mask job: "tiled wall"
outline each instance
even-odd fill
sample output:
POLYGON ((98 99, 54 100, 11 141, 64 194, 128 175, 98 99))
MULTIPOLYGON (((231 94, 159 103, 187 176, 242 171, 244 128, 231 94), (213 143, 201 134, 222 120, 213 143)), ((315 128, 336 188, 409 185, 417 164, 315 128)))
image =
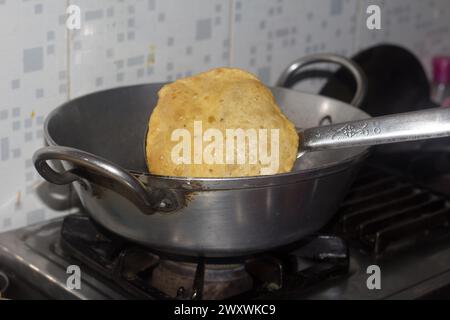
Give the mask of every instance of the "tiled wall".
POLYGON ((41 181, 31 164, 32 153, 43 144, 42 123, 48 112, 66 100, 91 92, 118 86, 164 80, 169 81, 218 66, 235 66, 247 69, 258 75, 268 84, 273 84, 284 67, 291 61, 306 54, 320 52, 334 52, 350 56, 359 50, 381 42, 391 42, 406 46, 419 56, 428 70, 429 60, 432 55, 442 53, 450 54, 450 1, 444 0, 169 0, 0 0, 0 230, 6 230, 64 214, 48 209, 35 194, 35 190, 41 181), (369 4, 378 4, 382 10, 382 30, 371 31, 366 28, 366 9, 369 4), (72 4, 79 5, 82 15, 81 30, 69 31, 65 28, 66 8, 72 4))

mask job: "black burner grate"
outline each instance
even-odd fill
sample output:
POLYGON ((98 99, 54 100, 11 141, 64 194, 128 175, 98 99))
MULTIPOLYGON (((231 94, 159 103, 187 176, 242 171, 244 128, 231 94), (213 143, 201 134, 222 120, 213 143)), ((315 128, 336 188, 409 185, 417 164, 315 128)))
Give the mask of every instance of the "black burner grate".
POLYGON ((450 221, 450 202, 446 196, 431 191, 421 186, 415 185, 406 179, 391 172, 372 165, 366 165, 362 170, 346 199, 340 208, 339 219, 339 232, 351 239, 357 240, 377 256, 382 255, 389 248, 410 245, 430 234, 437 229, 447 229, 450 221))
MULTIPOLYGON (((189 258, 189 262, 197 266, 193 280, 192 288, 179 287, 176 296, 171 296, 164 293, 152 286, 152 279, 156 269, 162 262, 167 261, 186 263, 187 257, 176 257, 183 260, 169 260, 165 257, 150 251, 146 248, 133 244, 103 229, 86 216, 80 215, 69 215, 64 220, 61 232, 61 246, 65 253, 101 275, 126 292, 133 298, 168 299, 199 299, 203 297, 206 283, 205 274, 207 267, 219 267, 234 264, 241 264, 253 281, 253 286, 238 293, 234 297, 258 298, 282 295, 288 295, 293 290, 305 289, 319 282, 347 274, 349 261, 347 247, 344 241, 338 237, 323 235, 314 235, 304 239, 299 242, 278 250, 248 257, 215 259, 189 258)), ((232 298, 233 294, 226 297, 232 298)))

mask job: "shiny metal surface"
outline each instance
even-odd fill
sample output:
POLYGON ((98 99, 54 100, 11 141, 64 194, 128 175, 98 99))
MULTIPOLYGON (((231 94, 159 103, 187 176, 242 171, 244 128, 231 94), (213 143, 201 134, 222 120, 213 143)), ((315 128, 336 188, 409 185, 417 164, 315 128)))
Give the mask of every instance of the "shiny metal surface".
POLYGON ((4 272, 0 271, 0 299, 4 296, 10 284, 10 282, 9 278, 4 272))
MULTIPOLYGON (((282 297, 275 296, 276 299, 405 299, 417 299, 433 293, 441 293, 441 297, 449 298, 450 278, 450 239, 441 239, 442 241, 424 242, 417 246, 402 252, 388 259, 377 259, 361 251, 360 244, 350 243, 350 268, 348 276, 321 282, 306 291, 301 285, 296 288, 290 287, 288 294, 282 297), (379 266, 383 273, 381 290, 368 290, 367 285, 367 267, 374 264, 379 266)), ((53 220, 0 234, 0 271, 5 273, 10 281, 6 298, 19 299, 126 299, 130 297, 85 265, 81 265, 81 290, 71 290, 65 285, 68 277, 66 270, 69 265, 80 264, 62 253, 58 247, 62 223, 62 219, 53 220)))
MULTIPOLYGON (((183 255, 206 256, 240 256, 266 250, 287 244, 316 231, 329 221, 335 211, 355 173, 357 163, 365 156, 367 148, 362 147, 339 150, 308 153, 296 162, 291 173, 268 176, 233 178, 200 178, 155 176, 148 173, 143 149, 149 117, 157 101, 157 93, 163 84, 155 84, 125 87, 91 94, 68 102, 51 113, 45 122, 45 136, 50 149, 41 149, 35 158, 37 168, 46 180, 60 182, 76 180, 74 185, 83 205, 94 219, 108 229, 129 239, 157 249, 183 255), (70 170, 70 175, 63 173, 61 180, 55 171, 43 170, 42 163, 45 159, 61 162, 65 170, 70 170), (137 182, 146 188, 148 195, 142 195, 137 182), (128 183, 120 181, 121 177, 136 181, 128 183), (145 208, 146 200, 151 202, 151 211, 145 208), (148 215, 153 209, 157 209, 154 214, 148 215)), ((345 103, 331 99, 277 87, 271 89, 278 104, 291 121, 299 128, 314 127, 327 121, 338 122, 363 119, 369 117, 366 113, 345 103)))
MULTIPOLYGON (((308 153, 297 162, 292 172, 281 175, 224 179, 220 178, 202 179, 154 176, 145 172, 146 165, 142 150, 142 145, 152 104, 161 85, 145 85, 115 89, 94 94, 71 101, 52 112, 46 122, 46 139, 55 151, 58 145, 82 150, 107 159, 117 167, 127 168, 140 183, 149 188, 150 194, 158 194, 162 199, 171 198, 177 209, 168 213, 158 210, 154 215, 146 215, 137 203, 127 195, 126 189, 121 191, 113 181, 90 171, 88 167, 78 168, 74 161, 61 161, 64 168, 82 179, 73 183, 83 205, 94 219, 110 230, 134 241, 165 251, 188 255, 219 256, 232 256, 248 254, 280 246, 294 241, 319 229, 331 218, 355 173, 355 164, 364 156, 366 148, 308 153)), ((272 88, 274 95, 286 114, 299 127, 313 127, 320 123, 324 117, 337 121, 366 118, 367 114, 342 102, 281 88, 272 88)))
POLYGON ((147 214, 155 213, 161 203, 157 202, 152 199, 152 192, 150 187, 145 188, 138 180, 129 173, 105 159, 90 153, 79 150, 74 148, 49 146, 40 149, 35 152, 33 156, 33 161, 38 172, 50 182, 60 185, 78 181, 87 189, 86 185, 82 176, 72 169, 61 173, 54 170, 47 164, 46 160, 55 160, 68 161, 78 169, 86 170, 93 174, 106 178, 117 184, 116 189, 120 191, 120 184, 125 190, 125 194, 133 199, 142 210, 147 214))
POLYGON ((356 90, 355 95, 351 102, 352 106, 360 107, 367 92, 367 80, 365 74, 357 64, 351 60, 345 57, 333 54, 317 54, 313 55, 309 55, 301 58, 291 63, 282 73, 278 80, 276 85, 280 87, 289 87, 289 83, 292 78, 299 73, 300 69, 301 69, 312 64, 327 62, 325 63, 334 63, 342 66, 352 73, 356 83, 356 90))
POLYGON ((9 279, 9 287, 6 291, 8 299, 54 299, 75 300, 80 299, 84 300, 91 299, 127 299, 126 295, 105 280, 92 273, 86 266, 81 265, 81 289, 71 289, 66 285, 68 277, 72 274, 66 272, 68 267, 76 263, 64 254, 59 246, 59 239, 61 230, 62 218, 53 220, 0 234, 0 269, 9 279))
POLYGON ((425 110, 405 113, 378 117, 306 129, 301 134, 299 150, 299 156, 308 151, 317 151, 333 149, 375 145, 409 141, 437 138, 450 136, 450 109, 446 108, 437 108, 425 110))

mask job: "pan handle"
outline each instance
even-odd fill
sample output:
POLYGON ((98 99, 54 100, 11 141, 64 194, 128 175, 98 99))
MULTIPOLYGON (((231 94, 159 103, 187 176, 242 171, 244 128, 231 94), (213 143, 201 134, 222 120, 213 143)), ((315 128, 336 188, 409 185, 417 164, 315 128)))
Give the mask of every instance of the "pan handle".
POLYGON ((161 209, 164 211, 171 211, 173 203, 162 195, 161 192, 155 192, 147 187, 144 187, 138 179, 120 167, 109 161, 96 155, 73 148, 60 146, 48 146, 37 150, 33 156, 33 162, 36 169, 43 178, 52 183, 60 185, 67 184, 78 180, 82 185, 85 185, 85 179, 82 173, 89 173, 104 180, 106 179, 113 182, 106 184, 106 187, 125 195, 147 214, 152 214, 161 209), (52 169, 47 162, 50 160, 60 160, 69 162, 74 165, 74 169, 63 172, 58 172, 52 169))
POLYGON ((317 54, 306 56, 295 61, 288 66, 282 73, 276 84, 277 86, 289 88, 290 87, 289 83, 302 67, 317 63, 334 63, 342 66, 349 70, 355 79, 356 85, 356 90, 355 95, 351 102, 352 106, 360 107, 367 93, 367 80, 365 75, 361 68, 353 61, 345 57, 333 54, 317 54))

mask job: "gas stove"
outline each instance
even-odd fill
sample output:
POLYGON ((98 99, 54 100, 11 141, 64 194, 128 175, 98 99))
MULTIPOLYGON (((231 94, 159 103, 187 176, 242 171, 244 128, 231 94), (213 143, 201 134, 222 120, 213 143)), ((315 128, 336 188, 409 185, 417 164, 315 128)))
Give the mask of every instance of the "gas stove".
MULTIPOLYGON (((0 235, 0 270, 10 283, 6 295, 12 298, 97 299, 296 299, 421 299, 450 297, 450 197, 442 170, 444 155, 428 157, 427 167, 415 165, 407 151, 400 155, 376 155, 367 160, 333 221, 319 233, 285 247, 255 255, 242 257, 206 259, 168 255, 128 241, 102 228, 81 211, 65 217, 0 235), (81 287, 72 289, 66 284, 71 274, 69 266, 77 266, 81 273, 81 287), (374 266, 379 270, 379 289, 367 285, 374 266)), ((415 161, 423 161, 424 152, 415 161)))
POLYGON ((346 273, 348 268, 347 248, 341 239, 331 236, 315 236, 304 239, 300 242, 278 250, 260 255, 233 258, 209 259, 175 256, 157 252, 141 247, 117 237, 98 226, 86 216, 74 215, 66 218, 63 222, 60 243, 65 252, 93 268, 127 291, 132 298, 185 299, 219 299, 257 296, 264 292, 268 292, 280 289, 285 285, 285 276, 291 273, 308 273, 311 278, 313 275, 310 265, 301 262, 305 259, 309 259, 322 267, 321 275, 330 274, 346 273), (288 272, 287 268, 295 271, 288 272))
POLYGON ((5 273, 10 279, 10 289, 6 293, 10 297, 52 298, 71 299, 178 299, 182 300, 195 299, 257 298, 283 288, 294 279, 299 282, 299 286, 325 278, 330 278, 347 273, 349 260, 346 245, 341 238, 329 235, 315 235, 284 248, 258 255, 242 257, 205 259, 189 257, 171 256, 150 250, 120 238, 99 226, 86 215, 80 213, 46 223, 0 235, 0 243, 9 245, 1 246, 0 260, 5 273), (81 269, 81 289, 71 290, 66 284, 68 277, 67 268, 74 265, 81 269))

